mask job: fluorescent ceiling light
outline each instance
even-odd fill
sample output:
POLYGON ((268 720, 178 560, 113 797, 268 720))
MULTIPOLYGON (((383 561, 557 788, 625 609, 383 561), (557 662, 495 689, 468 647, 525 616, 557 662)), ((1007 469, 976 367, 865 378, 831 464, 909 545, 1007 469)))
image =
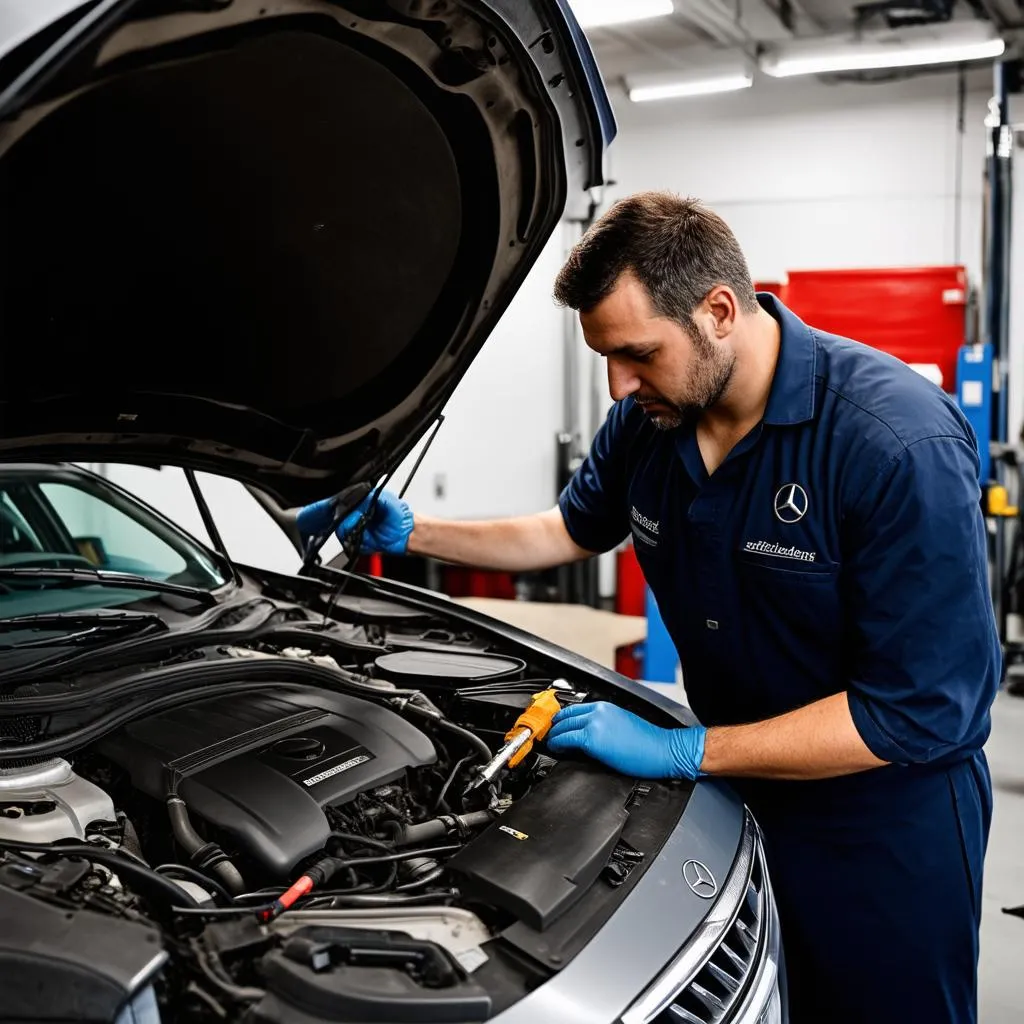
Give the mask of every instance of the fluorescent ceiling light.
POLYGON ((581 27, 590 28, 620 24, 670 15, 674 12, 673 0, 570 0, 570 5, 581 27))
POLYGON ((632 85, 627 81, 629 99, 634 102, 642 102, 701 96, 736 91, 751 87, 754 77, 749 73, 723 75, 701 78, 668 80, 658 84, 632 85))
POLYGON ((957 63, 996 58, 1005 51, 1005 42, 983 26, 971 32, 973 26, 951 24, 926 30, 914 29, 852 40, 846 37, 829 40, 803 40, 773 47, 762 56, 760 66, 765 74, 776 77, 957 63))

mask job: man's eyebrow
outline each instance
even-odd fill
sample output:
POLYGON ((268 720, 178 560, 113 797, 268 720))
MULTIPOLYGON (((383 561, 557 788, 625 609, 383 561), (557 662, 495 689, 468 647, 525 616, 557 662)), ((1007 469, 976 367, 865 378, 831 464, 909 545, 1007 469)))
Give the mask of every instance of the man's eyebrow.
POLYGON ((628 354, 634 354, 645 351, 653 347, 655 343, 651 341, 630 341, 604 350, 604 355, 628 354))

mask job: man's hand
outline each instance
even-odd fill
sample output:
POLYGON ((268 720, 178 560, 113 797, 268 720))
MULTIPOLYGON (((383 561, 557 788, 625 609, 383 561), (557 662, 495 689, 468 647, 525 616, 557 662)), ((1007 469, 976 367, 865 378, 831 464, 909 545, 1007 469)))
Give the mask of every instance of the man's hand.
MULTIPOLYGON (((383 553, 388 554, 405 554, 413 527, 413 514, 408 504, 388 491, 384 491, 380 495, 362 538, 361 554, 383 553)), ((298 529, 304 540, 326 528, 330 524, 333 514, 332 499, 327 499, 302 508, 297 517, 298 529)), ((346 517, 334 532, 342 543, 357 525, 373 499, 372 494, 346 517)))
POLYGON ((667 729, 655 726, 633 714, 606 702, 569 706, 556 715, 547 738, 547 747, 554 754, 579 751, 626 775, 652 779, 683 778, 693 780, 702 774, 700 768, 704 752, 705 729, 701 726, 667 729))

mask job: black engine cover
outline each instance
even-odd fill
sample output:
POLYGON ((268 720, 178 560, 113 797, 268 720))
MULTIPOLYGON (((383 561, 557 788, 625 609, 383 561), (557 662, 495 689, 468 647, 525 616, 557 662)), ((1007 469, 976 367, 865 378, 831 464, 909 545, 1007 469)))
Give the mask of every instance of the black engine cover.
POLYGON ((609 771, 595 762, 560 762, 553 771, 447 862, 448 869, 457 877, 463 894, 507 910, 534 929, 543 930, 578 902, 588 891, 607 864, 630 814, 627 807, 635 785, 634 779, 609 771))
POLYGON ((307 691, 258 689, 246 697, 214 697, 139 720, 101 743, 99 751, 128 772, 134 785, 156 799, 165 800, 172 778, 193 817, 204 819, 226 833, 249 855, 282 879, 303 858, 323 848, 330 830, 322 807, 347 803, 360 793, 404 777, 406 769, 432 764, 437 756, 429 737, 392 711, 358 698, 312 689, 307 691))

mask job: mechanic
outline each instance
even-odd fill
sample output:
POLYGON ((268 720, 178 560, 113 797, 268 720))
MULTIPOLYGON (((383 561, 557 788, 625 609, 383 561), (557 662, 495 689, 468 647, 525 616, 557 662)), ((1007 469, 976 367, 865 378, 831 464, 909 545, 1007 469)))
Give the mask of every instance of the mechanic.
MULTIPOLYGON (((782 923, 792 1022, 957 1023, 976 1021, 982 873, 993 799, 984 751, 1002 660, 989 592, 975 437, 951 398, 894 357, 808 327, 772 295, 755 293, 743 253, 726 223, 697 201, 650 192, 619 201, 580 241, 557 278, 556 298, 579 313, 587 345, 605 359, 614 406, 555 509, 532 516, 459 524, 416 514, 388 491, 381 495, 363 539, 364 550, 431 556, 449 562, 516 572, 539 570, 613 549, 629 536, 679 654, 687 695, 700 726, 664 730, 604 701, 567 708, 558 715, 547 743, 553 753, 580 751, 623 773, 650 778, 728 777, 761 824, 782 923)), ((304 533, 323 523, 323 502, 301 512, 304 533)), ((362 508, 338 528, 345 537, 362 508)))

